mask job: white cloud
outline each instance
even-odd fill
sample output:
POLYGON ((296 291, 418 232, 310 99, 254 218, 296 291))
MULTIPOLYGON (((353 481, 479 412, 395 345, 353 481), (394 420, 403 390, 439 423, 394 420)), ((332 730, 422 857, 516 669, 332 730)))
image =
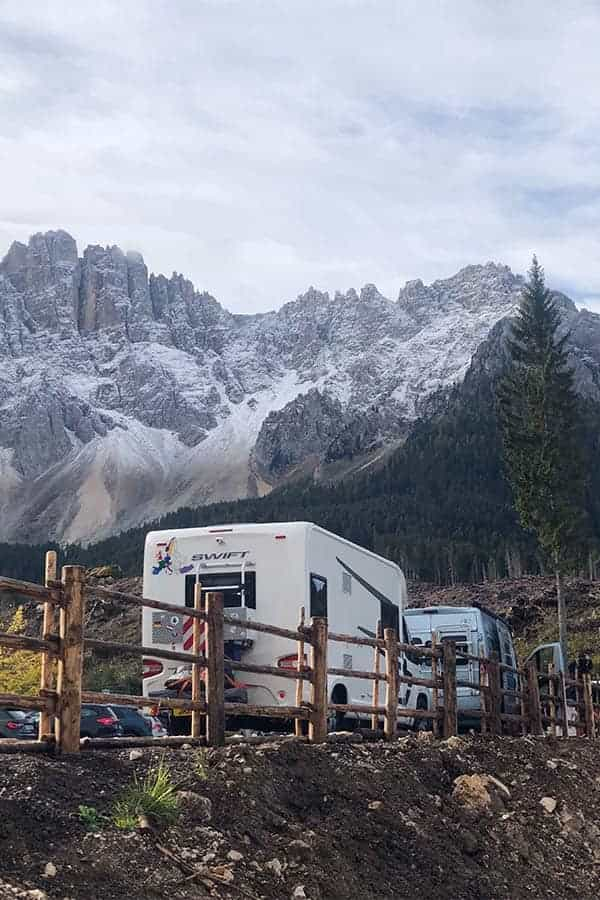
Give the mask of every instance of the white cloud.
POLYGON ((66 227, 80 243, 116 243, 141 250, 153 271, 181 271, 235 312, 273 308, 311 284, 332 291, 372 281, 393 296, 405 278, 442 278, 466 263, 498 259, 524 271, 534 249, 540 255, 550 281, 578 298, 600 297, 600 123, 600 10, 595 2, 530 3, 433 0, 328 0, 263 0, 118 3, 111 0, 53 0, 41 5, 0 3, 0 166, 3 204, 0 249, 45 227, 66 227))

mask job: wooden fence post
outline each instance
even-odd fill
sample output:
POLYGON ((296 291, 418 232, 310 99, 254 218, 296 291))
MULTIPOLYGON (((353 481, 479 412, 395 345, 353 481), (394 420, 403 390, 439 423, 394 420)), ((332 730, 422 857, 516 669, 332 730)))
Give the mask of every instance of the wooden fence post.
POLYGON ((396 735, 398 711, 399 676, 398 663, 399 659, 398 644, 398 636, 394 628, 385 628, 384 633, 386 672, 387 680, 386 684, 384 734, 386 740, 392 740, 396 735))
MULTIPOLYGON (((381 657, 381 650, 377 645, 374 649, 374 673, 377 677, 373 680, 372 695, 372 706, 379 707, 379 689, 380 681, 379 677, 381 669, 380 661, 381 657)), ((378 713, 371 714, 371 728, 376 732, 379 728, 379 723, 380 717, 378 713)), ((379 619, 376 626, 376 639, 382 639, 382 629, 381 622, 379 619)))
POLYGON ((551 733, 555 738, 557 733, 556 722, 556 712, 555 693, 554 672, 554 668, 553 664, 548 664, 548 689, 549 699, 548 701, 550 718, 552 719, 551 728, 551 733))
MULTIPOLYGON (((300 676, 304 669, 305 644, 303 639, 297 640, 297 669, 300 676)), ((296 682, 296 691, 295 706, 300 707, 303 701, 303 689, 304 681, 301 676, 296 682)), ((296 717, 294 729, 297 737, 303 736, 303 729, 304 723, 302 719, 296 717)), ((305 626, 305 607, 300 608, 298 629, 301 633, 305 626)))
POLYGON ((456 673, 456 643, 453 641, 443 641, 440 646, 443 648, 443 684, 444 706, 444 727, 443 731, 445 739, 458 733, 457 698, 456 673))
POLYGON ((584 674, 578 672, 577 678, 579 683, 578 684, 576 692, 576 697, 578 702, 577 711, 577 717, 580 724, 579 725, 577 731, 578 736, 587 736, 586 712, 585 687, 585 678, 584 674))
POLYGON ((208 593, 206 597, 207 620, 206 625, 206 651, 207 659, 206 682, 207 722, 207 742, 209 746, 222 746, 225 742, 224 676, 224 650, 223 593, 208 593))
POLYGON ((84 610, 85 605, 83 575, 85 569, 81 566, 64 566, 62 570, 62 581, 64 588, 64 603, 60 611, 60 626, 61 654, 59 658, 57 683, 58 703, 58 713, 56 721, 56 740, 58 753, 77 753, 80 747, 80 728, 84 638, 83 631, 84 610))
MULTIPOLYGON (((438 687, 439 671, 438 659, 436 655, 431 658, 432 681, 434 682, 432 689, 432 732, 435 737, 439 737, 440 732, 439 711, 440 707, 439 700, 439 691, 438 687)), ((438 648, 438 642, 435 634, 433 634, 431 647, 435 652, 438 648)))
POLYGON ((489 680, 487 666, 487 661, 481 656, 478 664, 479 676, 479 693, 480 701, 481 721, 480 727, 482 735, 489 730, 489 716, 490 712, 489 693, 487 689, 489 686, 489 680))
MULTIPOLYGON (((191 697, 192 701, 199 701, 201 698, 201 680, 202 670, 196 661, 192 665, 192 670, 191 697)), ((192 651, 195 656, 200 655, 200 648, 202 631, 206 629, 206 623, 197 618, 193 618, 192 635, 193 640, 192 651)), ((203 715, 198 710, 193 710, 191 720, 191 736, 198 739, 201 735, 201 724, 203 715)), ((203 611, 202 595, 202 585, 198 580, 194 586, 194 609, 197 611, 203 611)))
POLYGON ((561 696, 561 700, 563 705, 563 737, 569 737, 569 708, 566 685, 565 672, 561 671, 559 678, 560 678, 559 684, 561 696))
POLYGON ((489 720, 490 732, 495 735, 502 735, 501 707, 502 703, 501 682, 501 675, 498 658, 497 654, 493 651, 487 666, 489 690, 488 692, 489 702, 489 720))
POLYGON ((521 735, 527 735, 528 731, 527 701, 526 676, 525 668, 519 667, 518 672, 518 688, 520 692, 520 696, 519 700, 520 704, 521 724, 521 735))
MULTIPOLYGON (((43 652, 41 660, 40 693, 43 697, 45 691, 52 691, 54 684, 54 661, 50 654, 43 652)), ((55 605, 46 600, 44 604, 43 616, 42 639, 47 640, 55 634, 55 605)), ((45 556, 45 583, 47 588, 51 582, 57 582, 57 553, 53 550, 48 550, 45 556)), ((38 739, 43 740, 54 735, 54 729, 51 725, 51 716, 44 710, 40 713, 38 739)))
POLYGON ((314 743, 323 743, 327 737, 328 699, 327 664, 328 623, 325 617, 312 617, 312 645, 311 652, 312 680, 311 700, 312 708, 309 723, 309 740, 314 743))
POLYGON ((592 682, 591 675, 585 674, 583 677, 583 693, 585 708, 585 727, 587 738, 596 739, 596 728, 594 716, 592 682))
POLYGON ((537 735, 544 733, 542 718, 538 673, 534 663, 530 662, 527 666, 527 674, 528 688, 527 692, 528 704, 528 716, 530 733, 537 735))

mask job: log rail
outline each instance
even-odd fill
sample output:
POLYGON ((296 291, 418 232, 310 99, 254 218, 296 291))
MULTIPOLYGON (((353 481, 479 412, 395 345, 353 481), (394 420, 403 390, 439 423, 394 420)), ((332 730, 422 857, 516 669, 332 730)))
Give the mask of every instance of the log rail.
POLYGON ((233 660, 225 657, 223 628, 240 622, 223 609, 223 595, 216 591, 203 592, 200 583, 195 586, 193 607, 158 601, 109 588, 85 585, 83 567, 65 565, 57 581, 56 552, 48 551, 44 586, 0 576, 0 591, 43 603, 42 637, 0 631, 0 653, 24 651, 42 654, 40 689, 36 697, 0 692, 0 707, 41 711, 38 741, 0 740, 0 752, 52 750, 59 754, 77 753, 81 748, 134 745, 132 740, 80 741, 81 703, 125 705, 142 709, 152 707, 192 713, 192 737, 142 740, 152 746, 204 745, 219 746, 226 742, 225 722, 241 716, 279 719, 295 723, 292 738, 319 743, 327 740, 329 718, 347 715, 370 720, 371 733, 392 741, 400 723, 430 726, 436 736, 453 736, 463 725, 479 721, 482 730, 490 733, 555 734, 596 736, 600 712, 589 674, 577 679, 551 671, 540 673, 530 664, 524 669, 463 651, 452 640, 419 648, 401 641, 394 630, 377 625, 374 637, 331 632, 324 617, 306 621, 302 608, 296 629, 251 620, 243 623, 247 631, 274 635, 295 642, 295 666, 288 668, 233 660), (89 638, 84 635, 86 597, 99 595, 117 604, 154 609, 193 619, 192 652, 89 638), (82 690, 83 654, 147 656, 186 664, 191 668, 192 696, 163 698, 82 690), (264 675, 295 682, 295 705, 265 705, 225 702, 224 673, 226 666, 240 673, 264 675), (329 642, 372 649, 372 669, 328 665, 329 642), (340 677, 371 681, 370 702, 329 702, 330 684, 340 677), (407 670, 405 660, 414 661, 414 653, 431 660, 431 678, 407 670), (474 663, 469 678, 457 673, 457 662, 474 663))

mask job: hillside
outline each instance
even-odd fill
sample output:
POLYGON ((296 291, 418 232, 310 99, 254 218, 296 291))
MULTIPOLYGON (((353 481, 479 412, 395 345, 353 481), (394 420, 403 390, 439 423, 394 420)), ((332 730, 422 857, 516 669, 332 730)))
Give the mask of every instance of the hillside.
POLYGON ((3 756, 0 813, 0 897, 87 900, 171 900, 212 897, 258 900, 380 900, 384 898, 427 900, 515 900, 575 897, 592 900, 600 889, 598 838, 600 815, 600 760, 593 744, 585 740, 471 738, 432 742, 427 734, 384 744, 351 743, 314 746, 278 742, 260 747, 237 746, 201 754, 191 750, 145 751, 130 755, 128 751, 84 752, 80 759, 56 760, 32 756, 3 756), (181 795, 178 821, 146 831, 121 829, 99 817, 110 816, 116 800, 161 759, 166 764, 181 795), (88 827, 78 814, 81 805, 95 810, 96 824, 88 827), (541 799, 555 807, 555 812, 546 812, 541 799))

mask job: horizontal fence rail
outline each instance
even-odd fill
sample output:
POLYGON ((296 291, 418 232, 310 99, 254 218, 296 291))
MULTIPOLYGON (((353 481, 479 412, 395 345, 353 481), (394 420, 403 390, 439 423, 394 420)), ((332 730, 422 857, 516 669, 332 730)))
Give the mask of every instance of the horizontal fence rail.
MULTIPOLYGON (((106 587, 86 585, 82 566, 65 566, 58 581, 56 553, 47 553, 44 586, 0 576, 0 591, 41 602, 44 612, 41 638, 0 631, 0 652, 24 651, 42 654, 40 689, 37 697, 0 692, 0 707, 41 711, 38 741, 0 741, 0 749, 54 749, 59 753, 76 753, 83 746, 121 746, 130 739, 80 741, 81 703, 164 709, 191 714, 191 736, 160 739, 163 746, 176 746, 186 741, 217 746, 226 742, 225 721, 247 716, 294 722, 294 738, 320 742, 327 740, 329 724, 349 716, 370 720, 371 730, 389 740, 396 735, 399 724, 432 728, 434 735, 448 737, 475 722, 483 733, 580 735, 596 738, 600 709, 590 675, 574 678, 551 669, 540 674, 531 663, 523 668, 467 652, 446 640, 428 647, 401 642, 394 630, 377 625, 373 637, 329 632, 327 619, 315 617, 307 625, 303 608, 296 629, 245 620, 244 629, 287 639, 295 643, 295 666, 285 668, 231 659, 225 656, 224 626, 238 626, 240 621, 223 609, 223 594, 194 585, 194 607, 154 600, 106 587), (100 596, 119 604, 188 616, 192 621, 192 652, 89 638, 84 633, 86 597, 100 596), (84 652, 106 655, 137 655, 189 665, 188 693, 168 697, 81 690, 84 652), (225 701, 224 667, 240 673, 270 676, 295 682, 295 703, 270 705, 225 701), (357 666, 328 665, 329 643, 372 649, 372 668, 363 668, 364 652, 357 666), (347 695, 335 690, 348 678, 370 681, 370 702, 349 702, 347 695), (427 658, 430 675, 419 673, 421 658, 427 658)), ((158 745, 155 738, 135 739, 135 743, 158 745)))

